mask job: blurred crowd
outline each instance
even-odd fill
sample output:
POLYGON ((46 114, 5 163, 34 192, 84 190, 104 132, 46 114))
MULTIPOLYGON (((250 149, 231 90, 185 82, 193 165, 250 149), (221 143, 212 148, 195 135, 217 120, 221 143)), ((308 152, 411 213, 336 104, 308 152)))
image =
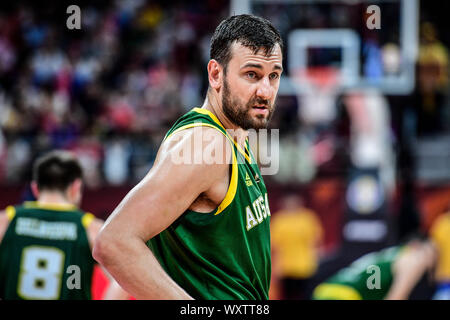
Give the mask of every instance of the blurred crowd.
MULTIPOLYGON (((66 3, 50 1, 39 4, 29 1, 0 5, 0 184, 7 185, 21 184, 30 178, 30 164, 40 153, 57 148, 70 149, 78 155, 86 171, 86 184, 91 187, 131 184, 138 182, 151 166, 158 146, 167 130, 178 117, 193 107, 201 105, 207 88, 206 65, 209 58, 209 39, 216 25, 229 14, 230 1, 177 1, 173 2, 136 0, 104 1, 89 4, 81 1, 81 30, 69 30, 66 26, 66 3)), ((421 25, 421 44, 417 67, 417 85, 413 93, 406 97, 386 97, 375 91, 330 97, 319 104, 318 95, 299 97, 281 96, 271 126, 280 130, 280 172, 275 178, 279 183, 308 183, 321 174, 344 175, 348 167, 355 164, 377 162, 383 169, 383 180, 392 187, 395 183, 396 157, 407 162, 414 154, 408 147, 417 137, 449 132, 448 73, 448 52, 432 23, 421 25), (368 120, 376 120, 372 132, 365 130, 368 120)), ((281 30, 284 36, 301 22, 302 26, 315 28, 356 23, 359 19, 335 4, 321 11, 337 13, 327 18, 314 6, 297 16, 282 6, 259 10, 281 30)), ((364 73, 376 77, 382 63, 394 65, 399 48, 389 43, 381 52, 376 40, 369 37, 369 41, 363 42, 364 73)), ((444 137, 441 143, 445 144, 449 141, 444 137)))
POLYGON ((205 66, 209 58, 209 40, 216 24, 228 14, 228 3, 221 1, 176 2, 166 5, 164 1, 127 0, 123 1, 100 1, 90 4, 81 5, 81 30, 66 29, 66 20, 69 16, 63 3, 52 2, 48 4, 22 1, 17 4, 2 4, 0 11, 0 184, 21 184, 29 178, 31 161, 44 151, 59 148, 72 150, 79 156, 86 171, 87 185, 93 187, 105 184, 118 185, 138 181, 150 167, 155 156, 155 151, 167 130, 180 115, 190 108, 201 105, 206 86, 205 66))

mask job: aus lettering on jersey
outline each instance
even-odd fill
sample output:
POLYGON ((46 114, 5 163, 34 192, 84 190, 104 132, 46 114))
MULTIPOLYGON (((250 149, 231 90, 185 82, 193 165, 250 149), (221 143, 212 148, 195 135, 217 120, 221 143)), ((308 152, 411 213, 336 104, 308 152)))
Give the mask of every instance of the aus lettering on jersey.
POLYGON ((249 206, 246 207, 246 227, 247 231, 248 231, 263 222, 267 217, 271 216, 269 207, 268 202, 267 193, 263 197, 261 196, 259 197, 253 202, 251 207, 249 206))

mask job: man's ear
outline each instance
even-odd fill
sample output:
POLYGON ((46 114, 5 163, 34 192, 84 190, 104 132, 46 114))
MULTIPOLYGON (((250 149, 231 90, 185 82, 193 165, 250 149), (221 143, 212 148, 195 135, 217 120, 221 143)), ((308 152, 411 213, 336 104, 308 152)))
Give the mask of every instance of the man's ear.
POLYGON ((76 202, 81 197, 82 189, 82 181, 81 179, 77 179, 70 185, 69 190, 69 195, 71 200, 76 202))
POLYGON ((36 181, 32 181, 30 185, 31 186, 31 190, 34 197, 37 199, 39 198, 39 191, 38 186, 36 181))
POLYGON ((223 74, 223 68, 215 59, 211 59, 208 64, 207 68, 208 72, 208 78, 211 89, 212 88, 217 91, 221 88, 222 84, 223 74))

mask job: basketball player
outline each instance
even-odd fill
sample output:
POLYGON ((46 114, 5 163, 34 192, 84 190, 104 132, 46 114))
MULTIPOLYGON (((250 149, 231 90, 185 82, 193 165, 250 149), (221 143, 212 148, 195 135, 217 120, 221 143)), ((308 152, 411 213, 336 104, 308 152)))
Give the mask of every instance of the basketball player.
POLYGON ((355 261, 348 267, 341 270, 324 282, 315 288, 312 298, 318 300, 406 300, 427 271, 432 271, 438 258, 436 249, 432 242, 428 240, 413 239, 406 244, 387 248, 378 252, 374 252, 363 256, 355 261))
POLYGON ((237 15, 222 21, 212 37, 210 52, 211 59, 207 65, 209 87, 203 107, 193 109, 178 120, 165 136, 153 166, 147 175, 123 200, 107 220, 94 246, 94 258, 102 264, 125 290, 138 299, 268 299, 271 270, 269 218, 270 214, 266 187, 254 157, 250 150, 247 137, 248 130, 266 128, 272 114, 282 71, 282 42, 279 32, 266 20, 252 15, 237 15), (216 150, 220 161, 174 161, 183 151, 196 157, 209 154, 209 150, 216 150), (196 133, 210 138, 197 144, 196 133))
MULTIPOLYGON (((54 300, 63 299, 91 299, 91 285, 94 262, 91 251, 94 240, 104 222, 91 214, 83 212, 77 207, 81 203, 82 189, 82 169, 79 163, 69 152, 55 151, 45 155, 37 160, 33 169, 32 191, 37 200, 36 202, 26 202, 20 206, 8 206, 4 212, 0 212, 0 299, 54 300)), ((113 299, 114 295, 108 297, 113 299)))

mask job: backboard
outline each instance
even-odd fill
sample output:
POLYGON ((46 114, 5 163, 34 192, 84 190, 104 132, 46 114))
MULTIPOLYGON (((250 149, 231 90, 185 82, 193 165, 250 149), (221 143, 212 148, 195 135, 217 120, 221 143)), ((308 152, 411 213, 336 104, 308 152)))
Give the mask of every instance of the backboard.
POLYGON ((415 65, 418 49, 418 0, 231 0, 230 14, 250 13, 267 18, 280 30, 285 45, 284 56, 285 73, 282 78, 279 95, 297 95, 306 90, 298 74, 310 68, 337 68, 339 75, 339 86, 341 90, 375 88, 384 94, 403 95, 409 94, 415 87, 415 65), (379 17, 374 17, 375 12, 367 9, 374 4, 379 10, 379 17), (379 29, 375 28, 369 23, 375 18, 379 18, 379 29))

